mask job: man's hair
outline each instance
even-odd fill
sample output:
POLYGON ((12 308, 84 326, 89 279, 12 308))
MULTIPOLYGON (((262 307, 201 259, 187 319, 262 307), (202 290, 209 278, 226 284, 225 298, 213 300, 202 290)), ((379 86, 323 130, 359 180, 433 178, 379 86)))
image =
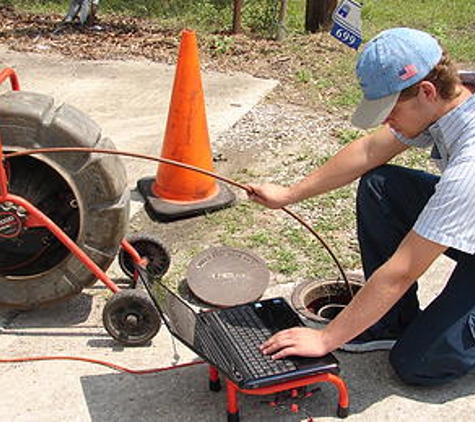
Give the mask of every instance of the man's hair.
POLYGON ((441 98, 445 100, 451 100, 460 95, 460 90, 457 89, 457 85, 461 83, 461 81, 456 67, 448 55, 444 50, 441 60, 423 80, 401 91, 400 98, 403 102, 418 95, 420 82, 424 81, 428 81, 434 84, 441 98))

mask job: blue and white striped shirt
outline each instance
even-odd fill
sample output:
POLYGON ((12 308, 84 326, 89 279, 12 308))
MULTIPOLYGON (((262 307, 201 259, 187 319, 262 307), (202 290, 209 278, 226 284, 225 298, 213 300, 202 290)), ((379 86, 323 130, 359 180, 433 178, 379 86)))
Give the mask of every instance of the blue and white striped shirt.
POLYGON ((463 103, 442 117, 417 137, 413 139, 406 139, 400 133, 395 133, 396 137, 402 142, 408 145, 422 148, 432 146, 432 152, 431 156, 436 162, 442 173, 440 180, 437 184, 435 192, 426 205, 419 216, 413 228, 419 235, 434 242, 463 251, 470 254, 475 253, 475 94, 463 103))

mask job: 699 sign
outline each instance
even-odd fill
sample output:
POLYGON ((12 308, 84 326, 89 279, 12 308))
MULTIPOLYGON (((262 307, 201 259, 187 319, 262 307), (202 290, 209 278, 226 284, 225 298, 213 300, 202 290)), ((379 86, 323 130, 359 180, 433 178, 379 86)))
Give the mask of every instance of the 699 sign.
POLYGON ((354 49, 358 49, 362 41, 361 37, 347 29, 335 22, 331 31, 331 35, 345 44, 354 49))

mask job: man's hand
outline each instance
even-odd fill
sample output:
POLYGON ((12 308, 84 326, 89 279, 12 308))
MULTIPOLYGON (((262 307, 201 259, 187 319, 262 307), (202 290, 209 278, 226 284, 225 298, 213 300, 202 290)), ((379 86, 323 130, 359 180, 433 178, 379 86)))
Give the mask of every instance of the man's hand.
POLYGON ((273 336, 261 345, 260 350, 267 355, 271 355, 272 359, 279 359, 291 356, 319 357, 331 352, 325 343, 324 331, 305 327, 294 327, 296 328, 287 329, 279 332, 273 336))
POLYGON ((291 203, 292 201, 290 193, 290 188, 270 183, 264 183, 266 184, 258 185, 251 184, 247 187, 249 188, 248 195, 249 199, 255 202, 270 208, 274 209, 278 209, 283 207, 291 203))

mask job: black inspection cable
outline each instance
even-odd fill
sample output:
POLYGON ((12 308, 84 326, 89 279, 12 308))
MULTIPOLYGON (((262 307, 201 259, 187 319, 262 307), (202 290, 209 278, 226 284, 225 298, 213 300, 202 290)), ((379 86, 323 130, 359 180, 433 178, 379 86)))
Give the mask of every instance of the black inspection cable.
MULTIPOLYGON (((87 147, 52 147, 50 148, 30 149, 7 153, 3 153, 5 158, 10 158, 40 154, 58 153, 85 152, 106 154, 123 156, 133 158, 142 159, 175 166, 197 172, 214 178, 239 188, 249 193, 253 193, 250 187, 226 177, 217 174, 207 170, 203 169, 181 162, 162 157, 157 157, 131 152, 112 149, 107 149, 87 147)), ((286 207, 279 208, 292 217, 308 230, 320 241, 331 257, 338 268, 351 298, 353 298, 354 294, 348 279, 338 259, 329 246, 317 232, 305 221, 298 215, 286 207)))
MULTIPOLYGON (((214 178, 244 190, 249 193, 253 193, 250 187, 223 176, 214 173, 188 164, 161 157, 155 157, 142 154, 111 149, 104 149, 73 147, 53 147, 51 148, 46 148, 18 151, 4 154, 5 159, 10 158, 40 154, 78 152, 86 152, 116 155, 147 160, 165 164, 172 165, 197 172, 214 178)), ((39 356, 35 357, 31 357, 4 359, 0 359, 0 363, 22 363, 40 361, 65 360, 91 363, 108 367, 118 371, 139 375, 163 372, 163 371, 206 363, 202 361, 197 361, 168 367, 152 369, 138 370, 134 370, 104 361, 90 358, 67 356, 39 356)), ((282 206, 281 210, 285 212, 296 220, 313 234, 318 239, 328 252, 337 266, 343 278, 351 298, 354 296, 351 286, 342 267, 337 258, 329 246, 313 228, 299 216, 287 208, 282 206)))

